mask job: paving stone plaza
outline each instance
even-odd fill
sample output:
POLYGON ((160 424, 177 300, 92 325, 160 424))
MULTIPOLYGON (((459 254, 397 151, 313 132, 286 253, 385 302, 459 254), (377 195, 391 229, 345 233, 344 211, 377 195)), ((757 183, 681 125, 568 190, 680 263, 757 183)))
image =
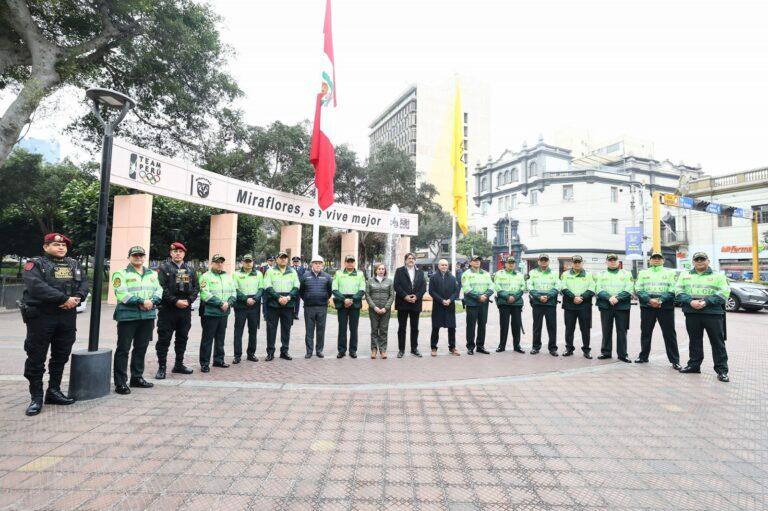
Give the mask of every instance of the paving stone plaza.
MULTIPOLYGON (((768 509, 768 312, 728 314, 730 383, 717 382, 708 345, 701 375, 680 375, 668 365, 657 328, 649 365, 604 361, 512 353, 451 357, 443 331, 438 357, 428 356, 429 318, 421 318, 420 348, 426 357, 396 359, 396 322, 390 323, 390 359, 368 360, 369 323, 362 317, 360 359, 335 359, 336 320, 329 315, 325 360, 303 358, 303 320, 294 324, 291 346, 292 361, 264 362, 264 330, 258 331, 258 363, 247 362, 201 375, 196 361, 201 329, 195 315, 185 362, 196 369, 191 376, 171 375, 159 383, 152 378, 157 368, 153 344, 148 351, 145 377, 157 386, 64 407, 47 405, 36 418, 23 415, 29 396, 23 375, 23 326, 17 313, 0 314, 0 509, 29 510, 37 509, 370 510, 573 510, 632 509, 741 511, 768 509)), ((114 348, 115 330, 111 307, 104 307, 102 346, 114 348)), ((632 359, 639 352, 639 314, 634 306, 629 345, 632 359)), ((487 348, 494 349, 498 341, 498 314, 491 310, 487 348)), ((683 364, 688 352, 682 313, 676 313, 683 364)), ((80 315, 77 350, 87 346, 87 315, 80 315)), ((530 308, 525 307, 523 347, 530 349, 530 308)), ((458 315, 458 346, 463 344, 464 314, 458 315)), ((227 340, 227 362, 232 360, 232 318, 227 340)), ((563 347, 562 311, 558 311, 559 346, 563 347)), ((599 320, 592 331, 593 348, 599 345, 599 320)))

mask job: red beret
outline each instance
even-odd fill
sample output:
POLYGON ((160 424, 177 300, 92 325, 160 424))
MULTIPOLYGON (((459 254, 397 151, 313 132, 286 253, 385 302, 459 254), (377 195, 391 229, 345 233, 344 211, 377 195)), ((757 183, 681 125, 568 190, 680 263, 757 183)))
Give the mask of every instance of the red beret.
POLYGON ((72 243, 70 239, 63 235, 59 233, 49 233, 49 234, 45 235, 44 240, 44 244, 55 242, 62 242, 66 244, 69 249, 72 243))
POLYGON ((187 252, 187 249, 183 243, 176 241, 177 242, 173 242, 170 246, 171 251, 172 250, 176 249, 180 249, 184 251, 185 252, 187 252))

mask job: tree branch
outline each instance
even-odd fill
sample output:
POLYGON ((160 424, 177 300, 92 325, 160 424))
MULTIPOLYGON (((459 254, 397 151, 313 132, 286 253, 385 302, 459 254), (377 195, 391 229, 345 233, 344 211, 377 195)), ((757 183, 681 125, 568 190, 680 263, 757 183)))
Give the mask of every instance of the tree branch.
POLYGON ((122 31, 115 26, 110 18, 110 9, 107 1, 102 1, 98 6, 102 30, 94 37, 77 45, 65 49, 66 53, 69 57, 74 57, 99 50, 111 42, 119 36, 127 36, 130 30, 122 31))
POLYGON ((5 0, 10 24, 13 28, 22 38, 28 47, 33 65, 37 64, 37 60, 42 57, 42 52, 53 52, 57 57, 59 53, 58 47, 46 39, 33 19, 27 3, 23 0, 5 0))

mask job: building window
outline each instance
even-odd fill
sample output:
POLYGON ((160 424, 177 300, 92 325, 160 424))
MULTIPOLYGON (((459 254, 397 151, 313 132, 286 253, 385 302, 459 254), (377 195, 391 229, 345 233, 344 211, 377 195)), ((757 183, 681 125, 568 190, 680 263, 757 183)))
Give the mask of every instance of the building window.
POLYGON ((573 227, 574 218, 572 217, 563 217, 563 233, 571 233, 575 232, 573 231, 574 225, 573 227))
POLYGON ((487 215, 489 211, 490 206, 490 202, 488 201, 483 201, 481 204, 481 211, 483 215, 487 215))
POLYGON ((480 191, 482 192, 486 192, 488 189, 488 181, 487 177, 483 177, 481 180, 480 191))
POLYGON ((504 197, 499 197, 497 207, 498 205, 498 212, 500 213, 504 212, 504 207, 505 207, 504 203, 505 203, 504 197))
POLYGON ((508 170, 504 172, 505 177, 505 181, 506 183, 510 183, 511 181, 511 175, 509 170, 508 170))
POLYGON ((618 219, 611 219, 611 234, 615 234, 614 235, 618 234, 618 219))
POLYGON ((464 115, 464 123, 467 124, 468 122, 468 113, 464 112, 463 117, 464 115))
POLYGON ((516 209, 517 206, 516 201, 517 197, 516 194, 512 194, 510 197, 510 210, 516 209))
POLYGON ((499 173, 497 177, 497 187, 499 187, 503 185, 503 174, 499 173))
POLYGON ((610 200, 613 204, 618 202, 618 187, 612 186, 610 189, 610 200))
POLYGON ((468 127, 466 126, 465 125, 463 129, 464 131, 464 137, 466 138, 468 135, 468 127))
POLYGON ((519 179, 518 174, 518 170, 517 168, 513 168, 512 170, 511 168, 510 181, 511 182, 517 182, 519 179))
POLYGON ((768 204, 764 204, 762 205, 758 205, 752 206, 753 211, 758 211, 758 223, 763 224, 768 222, 768 204))
POLYGON ((536 236, 539 234, 537 233, 538 227, 538 220, 535 219, 530 221, 530 235, 532 236, 536 236))
POLYGON ((718 215, 718 227, 731 227, 732 225, 732 219, 733 219, 731 215, 718 215))
POLYGON ((574 192, 573 185, 563 185, 562 189, 563 199, 563 200, 568 201, 572 201, 574 197, 574 192))
POLYGON ((537 176, 537 166, 535 161, 533 161, 529 163, 528 168, 528 177, 530 178, 536 176, 537 176))
POLYGON ((533 189, 530 193, 530 204, 533 205, 538 205, 538 191, 533 189))

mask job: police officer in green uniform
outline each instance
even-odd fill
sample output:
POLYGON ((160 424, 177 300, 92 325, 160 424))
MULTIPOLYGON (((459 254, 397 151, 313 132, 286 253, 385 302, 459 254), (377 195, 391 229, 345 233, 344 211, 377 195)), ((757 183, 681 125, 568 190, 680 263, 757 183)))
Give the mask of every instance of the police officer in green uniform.
POLYGON ((730 288, 725 276, 720 273, 714 273, 710 267, 707 253, 697 251, 693 256, 694 269, 680 274, 677 282, 676 291, 686 318, 686 327, 689 337, 689 361, 680 373, 700 373, 700 367, 704 357, 703 346, 703 337, 705 330, 711 344, 714 366, 719 381, 728 383, 728 358, 725 343, 724 325, 725 317, 724 305, 730 293, 730 288))
POLYGON ((616 342, 618 359, 624 362, 632 363, 627 354, 627 331, 629 327, 629 320, 633 287, 631 273, 619 267, 618 255, 609 253, 606 258, 608 268, 595 276, 595 292, 597 296, 597 305, 600 310, 601 317, 602 339, 601 354, 597 359, 608 359, 612 357, 612 346, 613 328, 615 323, 617 340, 616 342))
POLYGON ((641 351, 634 363, 647 363, 651 347, 652 334, 657 320, 661 329, 668 359, 674 369, 680 370, 678 347, 674 316, 674 302, 676 282, 675 270, 663 267, 663 255, 658 252, 653 252, 650 259, 650 267, 639 272, 635 285, 635 291, 640 305, 641 319, 641 351))
POLYGON ((591 359, 590 336, 592 313, 592 298, 595 293, 593 277, 583 267, 583 257, 575 254, 572 258, 572 268, 564 272, 561 276, 561 293, 563 297, 562 307, 564 311, 565 335, 566 350, 563 356, 571 356, 575 350, 574 343, 574 338, 576 323, 578 323, 582 339, 582 350, 584 358, 591 359))
POLYGON ((212 257, 209 271, 203 274, 200 279, 200 293, 201 307, 200 311, 202 326, 202 337, 200 347, 200 358, 201 372, 210 372, 211 352, 213 347, 213 366, 221 368, 230 367, 225 361, 225 341, 227 324, 230 311, 236 300, 236 287, 234 279, 224 271, 223 266, 225 259, 222 255, 216 254, 212 257))
POLYGON ((362 273, 355 268, 355 257, 349 254, 345 259, 345 267, 343 271, 337 271, 334 276, 332 284, 332 290, 334 302, 338 317, 337 358, 343 358, 347 351, 347 324, 349 329, 349 353, 351 358, 357 358, 359 316, 363 298, 365 294, 365 279, 362 273))
POLYGON ((531 354, 538 354, 542 345, 541 338, 543 321, 546 320, 546 324, 548 336, 548 351, 553 356, 558 356, 557 348, 556 308, 560 285, 558 274, 549 268, 549 257, 545 254, 541 254, 538 259, 538 268, 530 271, 527 286, 529 293, 529 299, 532 306, 533 324, 533 338, 531 354))
POLYGON ((481 268, 482 257, 474 256, 470 262, 470 269, 464 272, 461 278, 462 290, 464 294, 464 304, 466 311, 466 346, 468 355, 473 355, 475 351, 484 354, 490 353, 484 348, 489 299, 494 295, 494 285, 490 274, 481 268))
POLYGON ((51 355, 48 365, 49 383, 45 396, 45 404, 69 405, 76 401, 61 392, 60 386, 64 368, 69 358, 76 336, 76 308, 88 293, 87 279, 74 259, 65 257, 72 241, 60 233, 49 233, 43 239, 44 256, 30 260, 24 266, 23 280, 25 285, 23 297, 20 303, 23 319, 27 327, 27 334, 24 345, 27 356, 23 375, 28 379, 31 401, 25 412, 29 417, 40 413, 43 403, 43 378, 48 349, 50 345, 51 355))
POLYGON ((289 353, 290 331, 292 325, 294 302, 299 293, 300 284, 297 272, 288 265, 288 255, 285 251, 279 253, 276 267, 268 269, 264 276, 264 294, 269 311, 267 318, 267 352, 266 361, 272 361, 274 356, 278 324, 280 324, 281 342, 280 359, 293 360, 289 353))
POLYGON ((133 343, 130 364, 130 387, 148 388, 153 387, 152 383, 146 381, 143 377, 144 364, 146 351, 151 339, 158 307, 162 300, 163 289, 160 284, 158 275, 144 265, 146 252, 140 245, 129 248, 129 264, 124 270, 116 271, 112 278, 112 285, 118 303, 114 312, 114 318, 117 322, 117 344, 114 356, 113 378, 115 385, 115 391, 119 394, 130 394, 127 371, 129 354, 133 343))
POLYGON ((170 257, 159 266, 158 273, 159 282, 163 289, 163 298, 158 313, 156 350, 158 361, 158 370, 155 379, 164 379, 166 375, 167 356, 170 345, 171 337, 175 334, 174 348, 175 354, 175 362, 171 372, 181 374, 192 374, 194 370, 184 365, 184 356, 188 339, 188 334, 191 327, 192 305, 197 299, 199 292, 197 275, 195 269, 184 260, 187 250, 183 243, 176 241, 170 245, 170 257))
POLYGON ((257 362, 258 358, 256 357, 257 333, 260 323, 260 305, 263 289, 263 275, 254 266, 254 260, 252 254, 244 254, 240 269, 234 272, 233 277, 236 287, 235 319, 234 342, 234 364, 240 363, 242 355, 242 339, 246 323, 248 328, 247 360, 257 362))
POLYGON ((516 260, 510 256, 505 261, 505 267, 494 274, 494 289, 496 293, 496 303, 499 311, 500 325, 500 342, 496 352, 504 352, 510 327, 511 325, 514 352, 525 353, 520 344, 521 338, 521 314, 523 306, 523 295, 526 289, 525 277, 520 272, 516 271, 516 260))

